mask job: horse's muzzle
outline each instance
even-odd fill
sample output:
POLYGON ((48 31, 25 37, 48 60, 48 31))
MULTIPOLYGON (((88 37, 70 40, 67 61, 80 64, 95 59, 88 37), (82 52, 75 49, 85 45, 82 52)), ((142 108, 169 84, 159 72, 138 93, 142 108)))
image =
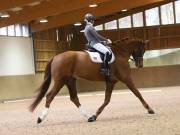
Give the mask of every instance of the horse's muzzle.
POLYGON ((143 60, 137 60, 135 63, 136 67, 139 68, 143 68, 143 60))

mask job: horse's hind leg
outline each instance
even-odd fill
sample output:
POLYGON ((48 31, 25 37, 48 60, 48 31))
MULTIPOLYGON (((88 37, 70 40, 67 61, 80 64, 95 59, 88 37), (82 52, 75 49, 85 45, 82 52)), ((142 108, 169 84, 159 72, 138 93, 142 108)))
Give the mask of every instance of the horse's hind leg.
POLYGON ((146 102, 139 91, 138 90, 135 86, 131 78, 128 78, 125 82, 125 83, 130 90, 137 96, 143 105, 148 111, 149 114, 154 114, 155 113, 151 108, 146 102))
POLYGON ((88 119, 88 122, 92 122, 95 121, 100 114, 109 103, 111 98, 112 92, 113 89, 116 82, 111 82, 107 81, 106 83, 106 87, 105 96, 104 102, 98 109, 95 115, 94 115, 88 119))
POLYGON ((82 107, 79 101, 79 99, 77 95, 76 84, 76 79, 72 77, 71 78, 70 77, 66 83, 67 88, 68 88, 70 96, 70 100, 77 106, 80 112, 84 117, 89 118, 90 116, 89 112, 84 108, 86 107, 82 107))
POLYGON ((70 100, 78 107, 81 106, 80 101, 79 103, 79 99, 77 95, 76 84, 76 79, 75 78, 71 78, 67 81, 66 85, 69 91, 70 96, 70 100))
POLYGON ((55 82, 53 87, 49 93, 47 94, 46 99, 45 107, 42 111, 39 117, 38 116, 38 120, 37 123, 41 123, 45 118, 47 116, 50 105, 50 104, 54 98, 63 86, 65 84, 61 82, 55 82))

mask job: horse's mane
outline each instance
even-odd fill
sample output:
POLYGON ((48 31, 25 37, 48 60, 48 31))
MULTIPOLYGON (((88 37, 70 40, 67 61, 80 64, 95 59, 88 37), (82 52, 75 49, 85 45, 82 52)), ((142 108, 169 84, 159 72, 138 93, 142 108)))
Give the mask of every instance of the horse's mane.
POLYGON ((128 42, 134 40, 129 38, 130 37, 126 37, 124 38, 123 38, 119 40, 114 41, 110 46, 112 48, 116 48, 117 46, 120 47, 124 47, 124 44, 125 46, 128 42))
POLYGON ((124 37, 126 38, 122 38, 121 41, 126 41, 131 39, 128 37, 124 37))
POLYGON ((116 51, 120 52, 119 51, 127 52, 128 48, 133 47, 130 45, 138 45, 137 42, 143 41, 140 39, 126 37, 124 38, 123 38, 119 40, 114 41, 110 46, 110 47, 112 50, 118 52, 116 51))
POLYGON ((125 37, 125 38, 120 39, 113 42, 112 45, 115 45, 119 43, 120 44, 121 43, 133 41, 142 41, 142 39, 134 38, 125 37))

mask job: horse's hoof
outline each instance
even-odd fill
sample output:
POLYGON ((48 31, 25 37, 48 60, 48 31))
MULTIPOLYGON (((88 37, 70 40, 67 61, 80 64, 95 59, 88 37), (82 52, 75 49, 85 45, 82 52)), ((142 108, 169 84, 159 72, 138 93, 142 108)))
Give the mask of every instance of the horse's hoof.
POLYGON ((92 122, 96 121, 97 117, 95 115, 91 116, 88 120, 88 122, 92 122))
POLYGON ((155 112, 151 109, 152 110, 148 110, 148 113, 151 114, 155 114, 155 112))
POLYGON ((41 123, 42 121, 38 116, 37 124, 41 123))

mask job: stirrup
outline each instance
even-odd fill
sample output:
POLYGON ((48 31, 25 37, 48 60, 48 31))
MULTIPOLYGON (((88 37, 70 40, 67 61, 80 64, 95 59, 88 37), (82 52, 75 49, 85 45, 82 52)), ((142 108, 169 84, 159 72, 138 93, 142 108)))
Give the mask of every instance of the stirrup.
POLYGON ((106 77, 110 77, 111 73, 109 68, 107 68, 105 74, 106 77))
POLYGON ((107 70, 106 74, 107 72, 106 76, 109 77, 111 76, 111 72, 110 69, 107 69, 107 70))
POLYGON ((105 68, 101 68, 100 71, 100 72, 103 76, 104 74, 105 76, 106 70, 105 68))
POLYGON ((109 68, 101 68, 100 71, 100 73, 108 77, 111 75, 110 70, 109 68))

